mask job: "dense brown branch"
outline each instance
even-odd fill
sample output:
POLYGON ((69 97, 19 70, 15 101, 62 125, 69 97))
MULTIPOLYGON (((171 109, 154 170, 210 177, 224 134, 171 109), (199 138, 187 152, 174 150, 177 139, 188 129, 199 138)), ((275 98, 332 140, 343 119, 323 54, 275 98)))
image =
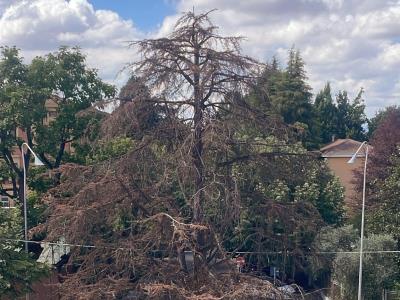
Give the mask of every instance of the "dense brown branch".
POLYGON ((223 162, 219 162, 218 166, 225 166, 244 161, 249 160, 254 160, 260 158, 267 158, 283 156, 293 156, 304 157, 315 158, 313 159, 320 157, 320 155, 316 152, 299 153, 287 152, 278 151, 275 151, 271 152, 266 152, 248 155, 239 156, 223 162))

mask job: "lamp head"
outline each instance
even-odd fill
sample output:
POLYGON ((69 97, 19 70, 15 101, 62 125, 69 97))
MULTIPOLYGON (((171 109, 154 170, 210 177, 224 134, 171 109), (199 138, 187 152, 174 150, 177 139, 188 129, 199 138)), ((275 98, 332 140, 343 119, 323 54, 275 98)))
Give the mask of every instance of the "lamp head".
POLYGON ((356 155, 353 155, 348 161, 348 162, 346 163, 351 164, 355 163, 356 159, 356 155))
POLYGON ((35 154, 34 159, 34 165, 37 166, 43 166, 44 164, 35 154))

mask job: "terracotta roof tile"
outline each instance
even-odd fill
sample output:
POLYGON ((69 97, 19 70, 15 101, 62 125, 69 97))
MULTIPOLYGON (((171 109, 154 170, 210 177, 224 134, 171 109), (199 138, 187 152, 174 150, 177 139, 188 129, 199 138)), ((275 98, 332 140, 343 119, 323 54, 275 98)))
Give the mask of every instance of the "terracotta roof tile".
MULTIPOLYGON (((350 139, 339 139, 327 145, 320 149, 321 153, 322 153, 322 157, 350 157, 355 153, 362 143, 362 142, 357 141, 350 139)), ((359 156, 364 156, 365 150, 361 149, 359 153, 359 156)))

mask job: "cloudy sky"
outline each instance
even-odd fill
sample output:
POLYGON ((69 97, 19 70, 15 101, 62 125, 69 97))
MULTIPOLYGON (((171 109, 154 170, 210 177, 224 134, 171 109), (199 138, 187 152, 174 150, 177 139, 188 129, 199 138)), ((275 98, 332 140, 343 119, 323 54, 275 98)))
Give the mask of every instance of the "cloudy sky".
POLYGON ((394 104, 400 104, 400 0, 179 0, 0 0, 0 45, 15 45, 20 48, 26 59, 55 50, 60 45, 79 45, 88 55, 89 64, 100 70, 100 75, 106 80, 120 86, 125 77, 117 74, 126 63, 135 59, 135 54, 127 46, 127 41, 150 37, 159 37, 168 33, 181 12, 194 9, 200 13, 214 8, 218 9, 212 16, 221 33, 229 35, 240 35, 248 38, 243 44, 243 52, 268 62, 274 54, 281 59, 284 67, 288 48, 293 45, 300 50, 306 63, 310 83, 315 94, 329 80, 335 91, 345 89, 353 96, 362 86, 364 89, 368 115, 372 115, 377 109, 394 104))

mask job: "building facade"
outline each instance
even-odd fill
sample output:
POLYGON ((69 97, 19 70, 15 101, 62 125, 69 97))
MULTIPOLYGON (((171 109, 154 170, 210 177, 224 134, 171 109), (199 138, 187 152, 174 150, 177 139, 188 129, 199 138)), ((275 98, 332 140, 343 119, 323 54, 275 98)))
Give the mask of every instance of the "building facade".
MULTIPOLYGON (((43 121, 44 124, 47 125, 57 117, 57 113, 58 106, 56 98, 46 100, 45 105, 46 111, 47 109, 47 114, 43 121)), ((15 146, 12 153, 13 160, 20 169, 22 169, 23 165, 22 155, 21 151, 19 147, 15 146)), ((5 209, 14 207, 15 201, 7 196, 0 195, 0 207, 5 209)), ((16 137, 26 142, 27 138, 26 133, 20 128, 16 128, 15 133, 16 137)), ((12 189, 13 186, 11 182, 3 182, 3 186, 7 189, 12 189)), ((67 148, 66 146, 66 151, 70 150, 70 146, 69 144, 67 148)))
POLYGON ((359 158, 354 163, 350 164, 348 162, 353 155, 363 143, 350 139, 338 139, 331 143, 320 149, 321 155, 326 161, 333 174, 337 176, 345 189, 345 204, 347 213, 351 215, 354 201, 359 201, 355 191, 354 180, 354 172, 363 166, 365 157, 365 147, 361 149, 357 156, 359 158))

